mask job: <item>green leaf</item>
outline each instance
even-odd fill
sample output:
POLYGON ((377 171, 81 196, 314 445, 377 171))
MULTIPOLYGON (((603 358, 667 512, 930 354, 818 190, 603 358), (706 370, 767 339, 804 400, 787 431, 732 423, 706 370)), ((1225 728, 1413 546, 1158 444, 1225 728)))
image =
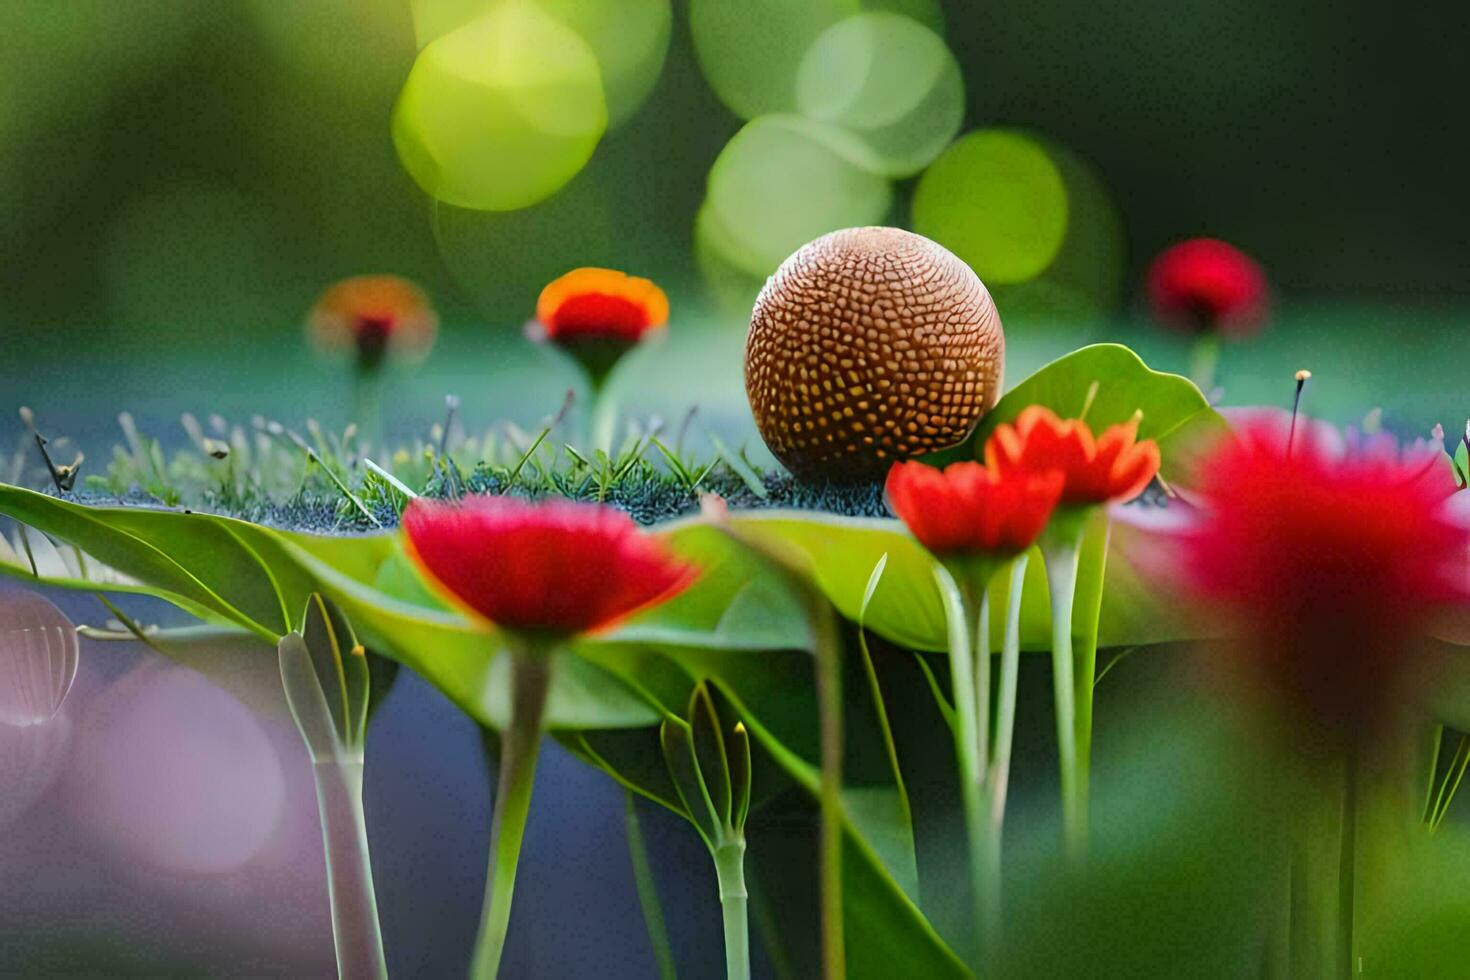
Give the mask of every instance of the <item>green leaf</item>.
POLYGON ((708 523, 695 519, 670 523, 656 530, 682 557, 700 567, 700 576, 688 590, 666 603, 644 612, 607 636, 608 641, 728 649, 762 650, 798 648, 808 642, 801 606, 759 560, 708 523))
POLYGON ((20 488, 0 484, 0 511, 32 528, 75 545, 117 571, 179 598, 191 611, 205 610, 208 619, 231 622, 257 633, 272 643, 286 630, 285 615, 268 575, 221 525, 227 520, 200 515, 117 507, 86 507, 20 488))
MULTIPOLYGON (((770 510, 733 514, 729 518, 745 534, 767 538, 789 549, 796 548, 808 563, 814 581, 841 614, 854 621, 862 611, 870 573, 882 556, 888 556, 885 572, 863 616, 866 627, 901 647, 938 653, 947 650, 943 611, 931 572, 933 559, 897 520, 850 518, 807 512, 770 510)), ((1137 506, 1113 508, 1098 641, 1103 646, 1149 645, 1210 635, 1208 625, 1191 609, 1167 602, 1143 566, 1167 541, 1164 515, 1137 506)), ((1041 652, 1050 648, 1050 610, 1043 563, 1034 551, 1028 566, 1021 621, 1022 649, 1041 652)), ((993 582, 993 602, 1002 601, 1005 581, 993 582)), ((999 617, 992 623, 997 647, 1003 635, 999 617)))
POLYGON ((1084 416, 1094 432, 1127 421, 1140 411, 1139 438, 1156 440, 1161 452, 1161 474, 1173 483, 1188 483, 1200 455, 1229 430, 1227 423, 1192 382, 1182 376, 1151 370, 1131 349, 1119 344, 1096 344, 1079 349, 1048 364, 1008 392, 983 419, 961 451, 945 451, 944 458, 983 458, 984 442, 999 424, 1014 421, 1021 411, 1034 404, 1046 405, 1064 418, 1084 416))
POLYGON ((810 512, 770 510, 731 514, 730 520, 743 533, 797 552, 808 564, 807 570, 817 586, 843 616, 855 622, 862 611, 870 576, 877 563, 886 556, 885 572, 864 613, 865 625, 896 643, 921 649, 942 650, 945 634, 943 610, 932 582, 932 559, 898 520, 847 518, 810 512))
POLYGON ((301 634, 339 741, 344 746, 354 748, 362 746, 370 697, 370 674, 365 648, 359 644, 350 624, 337 607, 326 600, 318 593, 313 593, 307 602, 301 634))
MULTIPOLYGON (((24 556, 0 555, 0 572, 28 581, 80 590, 152 595, 211 623, 235 625, 259 638, 261 654, 275 648, 281 636, 297 627, 311 593, 320 592, 338 606, 369 647, 414 669, 480 723, 499 729, 509 717, 508 672, 497 636, 442 605, 428 609, 422 592, 410 603, 374 589, 385 565, 401 554, 395 535, 329 537, 284 533, 238 520, 207 515, 127 507, 91 507, 0 484, 0 512, 73 545, 139 584, 32 574, 24 556)), ((663 716, 655 705, 602 666, 578 656, 566 656, 556 674, 547 705, 547 725, 554 728, 610 728, 654 724, 663 716)))

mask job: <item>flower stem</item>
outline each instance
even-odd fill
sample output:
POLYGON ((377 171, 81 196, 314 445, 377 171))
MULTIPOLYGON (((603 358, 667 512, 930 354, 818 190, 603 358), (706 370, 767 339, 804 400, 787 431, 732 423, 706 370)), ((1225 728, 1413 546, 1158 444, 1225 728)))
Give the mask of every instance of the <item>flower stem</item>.
POLYGON ((966 592, 970 610, 975 611, 974 670, 977 738, 976 750, 979 784, 984 787, 989 779, 990 747, 991 677, 990 602, 987 582, 971 583, 966 592))
POLYGON ((1079 776, 1077 748, 1077 719, 1072 640, 1072 622, 1081 539, 1080 533, 1069 533, 1060 539, 1046 542, 1043 547, 1052 614, 1052 656, 1054 695, 1062 797, 1064 836, 1069 857, 1080 858, 1085 854, 1087 833, 1085 808, 1079 776))
POLYGON ((646 929, 661 980, 673 980, 676 976, 675 964, 662 909, 648 856, 647 849, 636 807, 636 798, 629 790, 625 795, 625 825, 635 884, 646 929))
POLYGON ((594 387, 591 396, 593 405, 590 428, 591 444, 593 449, 600 449, 613 456, 616 450, 612 444, 615 436, 617 409, 616 402, 601 389, 594 387))
POLYGON ((998 841, 1003 823, 1015 725, 1019 671, 1020 625, 1024 584, 1030 555, 1023 553, 1013 562, 1007 597, 1007 608, 997 696, 997 727, 994 764, 992 770, 991 816, 994 835, 998 841))
POLYGON ((1096 683, 1099 626, 1111 524, 1104 510, 1082 533, 1074 594, 1072 624, 1073 634, 1074 688, 1076 712, 1074 723, 1077 757, 1078 789, 1078 805, 1085 828, 1090 806, 1090 782, 1094 695, 1096 683))
POLYGON ((354 381, 354 415, 350 421, 356 424, 358 432, 358 445, 365 452, 376 447, 382 436, 382 401, 383 373, 381 363, 360 363, 356 366, 354 381))
POLYGON ((1345 763, 1338 870, 1338 971, 1341 976, 1354 977, 1357 972, 1354 954, 1355 894, 1355 873, 1357 838, 1358 782, 1359 777, 1356 753, 1351 751, 1345 763))
POLYGON ((816 665, 816 686, 818 699, 821 766, 820 792, 821 888, 820 894, 823 961, 824 980, 845 980, 846 968, 842 880, 843 840, 841 788, 844 747, 841 670, 835 622, 831 608, 822 597, 812 593, 809 612, 816 665))
POLYGON ((747 908, 748 898, 744 877, 744 862, 745 844, 742 840, 721 845, 713 851, 722 906, 727 973, 728 980, 750 980, 749 934, 747 908))
POLYGON ((321 759, 314 763, 314 774, 325 850, 334 941, 339 974, 343 978, 387 977, 369 856, 362 802, 363 761, 355 759, 321 759))
POLYGON ((1191 354, 1190 377, 1208 399, 1214 385, 1220 353, 1220 341, 1218 336, 1212 333, 1202 333, 1194 342, 1191 354))
POLYGON ((984 832, 985 828, 980 761, 978 757, 978 722, 970 638, 969 618, 964 598, 952 575, 942 566, 936 566, 934 573, 944 607, 948 634, 949 660, 956 717, 955 737, 969 858, 973 924, 977 948, 975 964, 979 963, 978 944, 983 942, 985 923, 983 912, 986 888, 984 832))
POLYGON ((541 726, 552 670, 551 650, 533 648, 513 646, 508 655, 512 657, 512 698, 510 722, 501 737, 501 761, 493 816, 486 893, 478 939, 469 975, 477 980, 492 980, 498 973, 507 935, 518 860, 527 819, 541 737, 541 726))

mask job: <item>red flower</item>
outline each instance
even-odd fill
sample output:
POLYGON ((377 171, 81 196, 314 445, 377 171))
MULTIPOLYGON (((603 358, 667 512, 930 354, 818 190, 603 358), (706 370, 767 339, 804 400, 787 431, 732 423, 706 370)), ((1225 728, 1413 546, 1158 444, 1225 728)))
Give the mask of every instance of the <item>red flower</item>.
POLYGON ((632 277, 614 270, 590 267, 573 270, 545 286, 538 300, 536 316, 548 339, 560 342, 583 339, 599 339, 631 344, 640 341, 648 332, 663 328, 668 319, 669 307, 665 293, 650 280, 632 277))
POLYGON ((1243 337, 1255 332, 1263 324, 1269 301, 1269 290, 1264 272, 1255 261, 1233 246, 1217 239, 1197 238, 1181 242, 1167 249, 1155 259, 1148 276, 1148 293, 1155 316, 1164 324, 1189 332, 1217 332, 1225 336, 1243 337))
POLYGON ((1130 500, 1142 492, 1159 470, 1160 456, 1157 444, 1151 440, 1137 441, 1138 417, 1107 429, 1096 440, 1086 422, 1076 419, 1063 420, 1047 407, 1034 405, 1024 409, 1013 424, 1000 424, 985 443, 986 463, 999 472, 1059 470, 1064 476, 1061 504, 1081 506, 1130 500))
POLYGON ((322 294, 310 312, 307 325, 308 331, 318 346, 328 350, 354 350, 365 364, 376 365, 389 350, 411 356, 426 353, 433 343, 437 328, 437 316, 423 291, 410 281, 393 275, 369 275, 345 279, 333 285, 322 294))
POLYGON ((897 462, 889 471, 885 487, 890 507, 926 549, 940 557, 990 553, 1017 553, 1030 547, 1045 527, 1062 492, 1064 477, 1060 471, 1022 472, 1006 477, 977 462, 957 462, 941 470, 918 461, 897 462))
POLYGON ((1377 452, 1368 456, 1336 456, 1310 426, 1299 427, 1289 453, 1278 424, 1245 427, 1206 461, 1201 492, 1202 518, 1181 540, 1184 578, 1198 596, 1224 604, 1228 621, 1242 628, 1241 655, 1273 690, 1313 720, 1351 733, 1374 721, 1413 674, 1412 654, 1441 603, 1468 599, 1464 570, 1470 530, 1449 519, 1443 483, 1426 479, 1422 460, 1377 452))
POLYGON ((676 594, 691 583, 696 571, 675 557, 659 540, 643 534, 626 514, 610 507, 561 501, 533 503, 513 498, 481 496, 454 503, 414 499, 404 513, 402 522, 409 554, 429 580, 465 610, 507 629, 575 633, 601 629, 676 594))

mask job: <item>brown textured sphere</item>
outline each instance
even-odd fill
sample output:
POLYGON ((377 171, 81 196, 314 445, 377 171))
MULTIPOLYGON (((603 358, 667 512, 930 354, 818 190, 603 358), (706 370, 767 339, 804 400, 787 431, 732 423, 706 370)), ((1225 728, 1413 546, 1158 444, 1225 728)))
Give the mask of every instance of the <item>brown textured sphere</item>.
POLYGON ((1000 319, 986 287, 965 263, 934 241, 898 228, 870 227, 835 231, 808 244, 787 259, 767 282, 755 304, 745 352, 745 386, 758 429, 774 456, 801 478, 852 481, 880 477, 893 462, 948 447, 964 439, 997 400, 1002 380, 1004 340, 1000 319))

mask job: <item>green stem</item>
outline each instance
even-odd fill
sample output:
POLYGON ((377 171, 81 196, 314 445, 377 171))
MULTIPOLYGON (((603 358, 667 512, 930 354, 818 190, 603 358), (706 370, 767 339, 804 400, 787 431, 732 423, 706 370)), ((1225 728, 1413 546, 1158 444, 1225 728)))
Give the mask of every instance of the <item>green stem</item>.
POLYGON ((607 395, 605 388, 593 385, 590 396, 593 403, 590 426, 591 444, 594 450, 601 449, 611 457, 615 454, 615 447, 612 445, 615 435, 617 413, 615 400, 607 395))
POLYGON ((971 602, 970 609, 977 610, 974 647, 974 674, 977 736, 976 751, 978 762, 980 786, 985 786, 989 777, 990 749, 991 671, 990 627, 990 602, 987 581, 972 585, 967 595, 971 602))
POLYGON ((501 762, 493 816, 485 901, 470 976, 476 980, 492 980, 498 973, 507 935, 518 860, 527 820, 541 735, 542 720, 551 677, 552 651, 528 645, 512 647, 508 654, 512 659, 512 698, 510 722, 501 737, 501 762))
POLYGON ((1007 609, 997 697, 997 725, 994 763, 992 769, 991 815, 992 833, 996 841, 1000 840, 1006 802, 1015 724, 1019 670, 1020 638, 1020 624, 1024 583, 1030 556, 1024 552, 1013 562, 1007 597, 1007 609))
POLYGON ((749 934, 747 909, 748 897, 744 876, 745 842, 741 840, 725 844, 713 850, 722 907, 727 973, 728 980, 750 980, 749 934))
POLYGON ((1354 955, 1355 881, 1358 796, 1358 765, 1355 753, 1350 753, 1345 765, 1341 821, 1340 848, 1338 859, 1338 971, 1341 976, 1352 977, 1357 973, 1354 955))
POLYGON ((1332 784, 1330 778, 1313 785, 1297 809, 1291 861, 1291 931, 1290 944, 1291 976, 1333 978, 1346 970, 1339 963, 1341 864, 1342 842, 1334 832, 1341 830, 1342 798, 1334 800, 1322 791, 1332 784))
POLYGON ((1208 398, 1214 385, 1220 352, 1220 341, 1218 336, 1212 333, 1203 333, 1195 340, 1191 353, 1190 377, 1208 398))
POLYGON ((1087 832, 1085 810, 1081 801, 1077 751, 1076 704, 1072 642, 1072 621, 1081 538, 1079 534, 1069 534, 1043 544, 1052 616, 1052 659, 1056 725, 1058 742, 1065 843, 1070 857, 1079 859, 1085 854, 1087 832))
POLYGON ((333 932, 339 975, 344 978, 387 977, 369 856, 362 802, 363 762, 359 760, 317 760, 313 766, 324 842, 333 932))
POLYGON ((647 933, 655 958, 661 980, 675 980, 676 968, 661 906, 636 808, 636 798, 630 790, 625 795, 625 826, 635 885, 647 933))
POLYGON ((1090 805, 1090 781, 1094 694, 1096 684, 1098 636, 1111 525, 1105 510, 1081 532, 1072 621, 1073 639, 1075 730, 1078 788, 1078 806, 1085 829, 1090 805))
POLYGON ((364 453, 377 446, 381 438, 382 428, 382 400, 383 372, 380 364, 367 364, 359 363, 355 369, 354 388, 354 415, 352 421, 357 425, 359 450, 364 453))
POLYGON ((1263 980, 1289 980, 1292 976, 1292 950, 1291 946, 1293 915, 1293 862, 1286 860, 1280 870, 1270 928, 1267 936, 1265 960, 1263 971, 1263 980))
POLYGON ((981 771, 978 755, 978 724, 970 640, 969 618, 964 598, 952 575, 942 566, 936 566, 934 573, 944 607, 947 627, 951 681, 956 713, 955 739, 969 857, 973 923, 977 944, 982 943, 986 926, 983 909, 986 889, 985 860, 985 819, 982 796, 981 771))
POLYGON ((844 747, 841 670, 835 622, 831 608, 821 596, 813 591, 809 594, 809 612, 816 665, 816 684, 818 700, 821 765, 820 793, 821 885, 821 918, 824 977, 828 980, 844 980, 847 974, 844 936, 842 876, 843 840, 841 788, 844 747))

